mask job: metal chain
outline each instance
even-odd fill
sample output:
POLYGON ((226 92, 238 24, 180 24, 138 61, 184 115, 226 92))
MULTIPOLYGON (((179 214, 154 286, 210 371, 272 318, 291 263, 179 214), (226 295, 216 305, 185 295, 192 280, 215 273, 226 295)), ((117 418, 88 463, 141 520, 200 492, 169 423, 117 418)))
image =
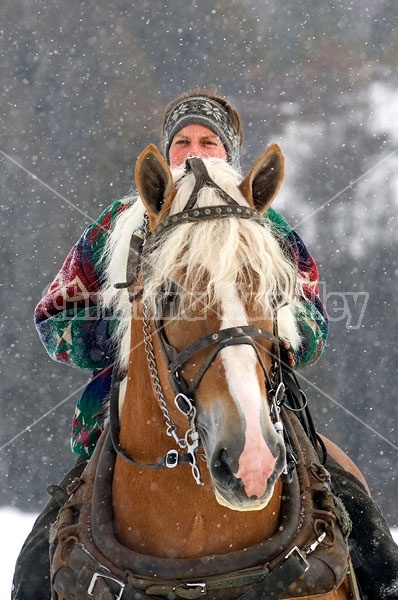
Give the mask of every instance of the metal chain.
POLYGON ((166 425, 166 432, 169 437, 173 437, 181 449, 186 449, 187 445, 185 439, 178 437, 177 428, 172 419, 168 410, 166 400, 164 396, 161 383, 158 374, 154 351, 152 340, 152 335, 147 305, 144 301, 143 306, 143 322, 144 344, 146 354, 149 367, 150 374, 159 405, 164 417, 166 425))
MULTIPOLYGON (((182 449, 186 448, 185 439, 178 438, 177 428, 172 419, 168 410, 165 397, 164 397, 161 383, 158 374, 152 339, 152 334, 147 303, 143 302, 142 307, 144 319, 143 320, 144 346, 155 393, 166 423, 166 432, 168 436, 173 438, 182 449)), ((150 235, 148 213, 145 211, 143 225, 144 241, 144 245, 150 235)), ((141 264, 143 274, 144 276, 144 264, 141 264)))
MULTIPOLYGON (((173 421, 168 410, 161 383, 158 374, 152 338, 152 334, 149 315, 149 311, 147 303, 143 302, 142 306, 143 314, 143 323, 144 345, 150 374, 157 399, 165 421, 166 429, 166 434, 174 439, 180 449, 190 456, 190 463, 193 477, 198 485, 203 485, 200 470, 197 464, 196 454, 200 441, 195 422, 196 414, 196 409, 191 400, 181 393, 177 395, 174 399, 179 410, 187 417, 189 426, 183 438, 179 437, 177 427, 173 421), (182 410, 177 401, 179 395, 184 397, 185 406, 188 406, 188 410, 182 410)), ((148 213, 144 213, 143 232, 144 239, 143 248, 151 234, 149 227, 149 220, 148 213)), ((141 269, 144 280, 145 278, 145 261, 141 261, 141 269)))
MULTIPOLYGON (((155 392, 157 396, 159 405, 164 417, 166 425, 166 432, 168 436, 173 438, 182 451, 183 449, 190 457, 190 463, 193 477, 198 485, 203 485, 200 469, 197 463, 196 454, 200 441, 199 436, 195 425, 196 409, 189 398, 181 393, 176 396, 175 401, 179 409, 188 418, 189 426, 183 439, 179 437, 176 426, 173 421, 169 413, 158 374, 153 345, 148 309, 145 301, 143 304, 143 314, 144 318, 143 322, 144 346, 147 358, 150 374, 155 392), (188 405, 188 411, 182 410, 176 401, 179 396, 183 397, 185 404, 188 405)), ((174 462, 173 466, 178 464, 174 462)))

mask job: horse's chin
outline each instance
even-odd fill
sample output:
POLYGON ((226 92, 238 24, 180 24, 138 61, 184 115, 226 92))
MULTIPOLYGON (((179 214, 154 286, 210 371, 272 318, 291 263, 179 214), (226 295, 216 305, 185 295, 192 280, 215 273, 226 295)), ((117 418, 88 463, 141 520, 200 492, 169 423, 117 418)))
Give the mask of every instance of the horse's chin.
POLYGON ((232 510, 243 512, 248 511, 258 511, 262 510, 267 506, 273 495, 275 484, 273 484, 267 488, 266 493, 261 498, 236 496, 228 498, 220 493, 217 489, 214 489, 215 497, 217 501, 220 505, 232 510))

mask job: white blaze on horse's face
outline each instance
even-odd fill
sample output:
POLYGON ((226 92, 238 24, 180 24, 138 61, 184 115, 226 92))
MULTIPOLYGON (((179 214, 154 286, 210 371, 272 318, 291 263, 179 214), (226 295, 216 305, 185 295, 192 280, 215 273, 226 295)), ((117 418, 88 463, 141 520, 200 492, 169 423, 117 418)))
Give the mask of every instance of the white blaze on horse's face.
MULTIPOLYGON (((257 369, 258 359, 252 345, 241 344, 226 347, 219 352, 225 372, 225 377, 229 393, 236 405, 241 421, 242 439, 239 444, 244 447, 238 459, 238 470, 232 474, 242 482, 243 490, 237 490, 236 498, 232 495, 227 498, 215 481, 216 496, 219 503, 236 510, 259 510, 265 507, 272 494, 276 478, 275 473, 284 458, 284 449, 271 421, 265 389, 260 386, 257 369), (269 443, 274 448, 272 453, 269 443)), ((248 325, 248 315, 235 287, 229 289, 222 303, 222 318, 219 329, 248 325)), ((224 462, 230 461, 231 466, 237 459, 234 455, 237 449, 225 447, 223 458, 224 462)))

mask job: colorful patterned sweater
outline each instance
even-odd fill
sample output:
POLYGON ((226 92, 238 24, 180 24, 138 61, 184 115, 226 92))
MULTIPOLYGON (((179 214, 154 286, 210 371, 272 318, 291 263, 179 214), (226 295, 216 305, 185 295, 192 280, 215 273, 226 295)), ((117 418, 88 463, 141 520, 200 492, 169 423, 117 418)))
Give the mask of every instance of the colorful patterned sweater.
MULTIPOLYGON (((113 322, 111 314, 102 312, 97 305, 97 300, 104 276, 104 267, 101 260, 105 243, 118 215, 131 206, 136 197, 129 197, 114 203, 103 212, 98 219, 87 228, 69 254, 50 288, 35 309, 35 323, 41 340, 52 359, 95 373, 77 403, 72 426, 72 450, 79 455, 90 456, 101 432, 101 418, 98 414, 107 402, 110 388, 111 368, 105 368, 109 364, 112 351, 110 340, 113 322)), ((302 346, 295 351, 296 366, 309 365, 318 359, 325 345, 328 332, 328 319, 324 308, 318 296, 318 272, 316 264, 302 241, 280 214, 270 208, 265 215, 275 232, 281 234, 292 247, 300 273, 309 283, 304 289, 305 295, 298 310, 297 318, 302 336, 302 346)))

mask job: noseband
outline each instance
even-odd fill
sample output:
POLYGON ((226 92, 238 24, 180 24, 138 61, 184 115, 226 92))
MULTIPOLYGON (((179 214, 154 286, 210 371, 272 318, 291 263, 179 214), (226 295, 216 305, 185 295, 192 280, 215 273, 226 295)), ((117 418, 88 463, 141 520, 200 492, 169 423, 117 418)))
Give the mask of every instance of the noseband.
MULTIPOLYGON (((180 351, 170 344, 167 338, 163 317, 163 299, 160 293, 157 301, 158 315, 155 319, 155 330, 160 342, 177 408, 187 417, 189 426, 184 437, 180 438, 169 413, 158 375, 152 341, 152 333, 146 306, 144 304, 144 342, 152 381, 165 421, 167 435, 174 438, 183 453, 172 448, 157 463, 141 463, 136 461, 121 447, 119 439, 120 426, 118 410, 119 385, 121 380, 114 376, 112 384, 110 408, 111 434, 113 445, 116 451, 133 465, 150 468, 172 468, 180 464, 190 463, 196 483, 201 484, 200 472, 196 460, 196 452, 199 445, 199 435, 196 429, 194 395, 201 380, 221 350, 229 346, 244 344, 253 347, 264 374, 268 398, 275 428, 283 437, 283 426, 279 417, 285 389, 282 379, 276 311, 273 318, 274 328, 273 334, 261 328, 252 326, 242 326, 223 329, 198 339, 180 351), (182 366, 204 348, 210 350, 189 386, 181 374, 182 366), (272 356, 272 368, 268 371, 256 344, 255 338, 272 341, 272 351, 265 350, 272 356)), ((249 207, 242 206, 211 179, 201 158, 191 158, 186 161, 186 172, 192 171, 195 177, 194 188, 182 211, 165 219, 149 234, 146 220, 145 231, 133 232, 130 248, 130 252, 126 283, 116 284, 117 288, 128 287, 130 300, 137 299, 137 294, 132 294, 141 266, 141 255, 144 247, 144 254, 149 254, 154 246, 159 243, 166 232, 183 223, 230 217, 247 218, 263 224, 263 220, 259 214, 249 207), (211 187, 221 195, 226 204, 210 207, 194 207, 200 191, 204 187, 211 187)))

